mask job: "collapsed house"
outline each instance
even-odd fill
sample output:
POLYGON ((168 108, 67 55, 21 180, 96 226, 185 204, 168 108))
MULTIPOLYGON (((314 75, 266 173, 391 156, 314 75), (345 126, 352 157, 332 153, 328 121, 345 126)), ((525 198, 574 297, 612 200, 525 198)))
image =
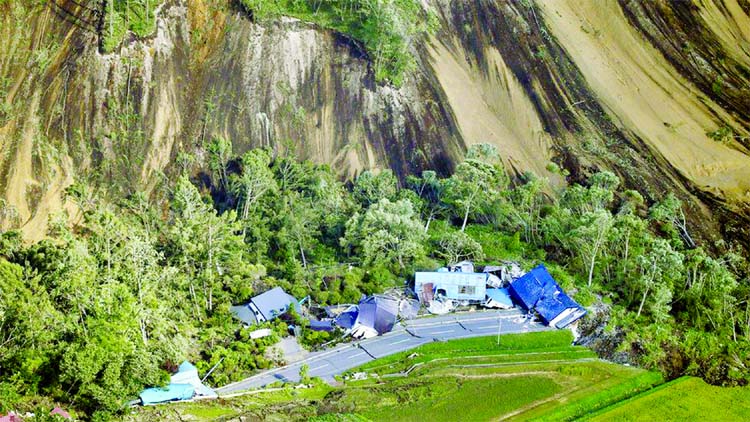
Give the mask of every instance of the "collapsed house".
POLYGON ((419 303, 413 300, 392 297, 385 295, 376 295, 364 298, 356 305, 338 305, 325 310, 330 317, 322 320, 310 320, 310 329, 320 331, 331 331, 338 327, 354 338, 369 338, 391 332, 399 317, 409 319, 416 317, 419 307, 419 303))
POLYGON ((207 398, 215 398, 219 396, 210 388, 203 384, 198 375, 197 368, 185 360, 178 368, 177 372, 171 376, 169 384, 165 387, 156 387, 146 389, 139 394, 142 405, 150 405, 172 401, 178 401, 207 398))
POLYGON ((287 312, 291 306, 298 314, 301 310, 299 302, 292 296, 287 293, 280 287, 276 287, 272 289, 252 298, 247 304, 235 306, 231 306, 230 310, 233 315, 247 326, 272 320, 287 312))
POLYGON ((578 320, 587 313, 585 309, 566 295, 544 266, 539 265, 524 275, 510 283, 509 292, 512 299, 528 311, 536 311, 546 325, 563 328, 578 320))

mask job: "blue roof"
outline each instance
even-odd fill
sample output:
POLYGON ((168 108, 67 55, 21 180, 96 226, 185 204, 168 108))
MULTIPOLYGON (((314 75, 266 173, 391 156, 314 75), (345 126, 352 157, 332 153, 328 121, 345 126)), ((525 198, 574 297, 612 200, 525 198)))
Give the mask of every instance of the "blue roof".
POLYGON ((358 308, 356 305, 352 305, 350 308, 343 312, 335 319, 336 325, 345 329, 349 329, 353 327, 357 319, 358 315, 358 308))
POLYGON ((197 368, 192 364, 186 360, 181 363, 178 368, 177 373, 180 373, 193 371, 197 371, 197 368))
POLYGON ((494 301, 507 306, 512 307, 513 303, 509 292, 507 288, 487 288, 486 293, 487 297, 488 297, 494 301))
POLYGON ((158 387, 154 388, 148 388, 142 391, 139 396, 143 405, 154 404, 178 400, 188 400, 192 398, 195 392, 195 390, 193 386, 189 384, 169 384, 163 388, 158 387))
POLYGON ((242 304, 244 305, 231 306, 230 311, 234 316, 243 322, 248 325, 252 325, 257 322, 257 318, 252 310, 250 309, 249 304, 242 304))
POLYGON ((332 324, 333 320, 316 320, 310 319, 310 329, 314 331, 333 331, 334 328, 332 324))
POLYGON ((536 304, 545 294, 545 289, 555 289, 557 284, 543 265, 539 265, 521 277, 513 281, 509 287, 509 291, 512 297, 521 305, 526 309, 530 309, 534 308, 536 304))
POLYGON ((583 316, 586 312, 580 305, 567 296, 543 265, 539 265, 521 277, 512 282, 509 287, 509 292, 512 298, 522 306, 528 310, 535 310, 547 324, 563 313, 567 309, 573 308, 578 310, 577 315, 583 316))
POLYGON ((383 334, 392 330, 399 313, 399 300, 381 296, 373 296, 360 301, 360 307, 366 304, 375 304, 375 316, 373 326, 379 334, 383 334))

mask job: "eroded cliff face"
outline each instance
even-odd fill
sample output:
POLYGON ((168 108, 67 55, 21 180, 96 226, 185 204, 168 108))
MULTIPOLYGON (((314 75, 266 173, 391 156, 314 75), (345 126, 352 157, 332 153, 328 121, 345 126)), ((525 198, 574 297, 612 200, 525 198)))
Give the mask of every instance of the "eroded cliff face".
POLYGON ((741 231, 750 207, 750 157, 748 149, 750 55, 747 4, 731 0, 696 5, 630 2, 520 2, 432 0, 426 4, 435 10, 442 26, 435 35, 416 46, 420 69, 400 88, 375 83, 366 55, 344 36, 287 18, 261 24, 253 23, 242 10, 223 0, 169 0, 159 7, 156 32, 150 39, 128 40, 114 54, 100 55, 92 13, 85 3, 59 0, 37 6, 11 2, 0 7, 0 95, 0 192, 6 201, 4 227, 21 226, 29 239, 42 238, 48 215, 67 207, 62 193, 77 177, 116 195, 157 190, 161 179, 185 168, 197 174, 206 166, 206 142, 219 135, 231 140, 236 154, 259 145, 331 165, 347 178, 366 168, 392 168, 401 176, 430 167, 448 174, 467 146, 479 142, 496 143, 510 172, 532 171, 560 184, 563 180, 546 170, 551 160, 570 170, 573 180, 600 169, 611 169, 651 201, 673 190, 685 201, 694 225, 707 239, 724 231, 734 238, 750 237, 741 231), (727 127, 720 142, 706 134, 727 127))

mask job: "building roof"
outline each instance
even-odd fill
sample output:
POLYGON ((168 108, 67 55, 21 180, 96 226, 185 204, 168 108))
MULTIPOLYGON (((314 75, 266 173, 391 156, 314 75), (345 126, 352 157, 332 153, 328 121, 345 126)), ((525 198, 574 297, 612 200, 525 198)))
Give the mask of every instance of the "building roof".
POLYGON ((507 288, 489 288, 485 291, 488 298, 498 303, 509 307, 513 307, 513 303, 507 288))
POLYGON ((236 318, 240 320, 247 325, 253 325, 258 322, 256 317, 254 313, 250 308, 249 303, 247 304, 239 305, 230 307, 230 311, 236 318))
POLYGON ((179 367, 177 372, 171 376, 170 384, 188 384, 192 386, 197 396, 208 397, 217 397, 216 393, 210 388, 204 385, 199 377, 198 371, 196 367, 188 361, 184 361, 179 367))
POLYGON ((379 296, 375 295, 367 298, 360 302, 360 315, 362 315, 364 305, 366 312, 370 312, 369 304, 374 306, 374 319, 372 325, 367 325, 376 329, 379 334, 383 334, 387 332, 391 331, 396 322, 397 317, 399 313, 399 300, 383 296, 379 296))
MULTIPOLYGON (((528 310, 535 310, 544 321, 548 324, 569 309, 576 310, 572 314, 578 316, 574 319, 566 318, 566 325, 585 315, 585 310, 577 303, 568 296, 564 292, 542 264, 511 283, 509 289, 512 298, 528 310)), ((557 328, 562 328, 559 323, 557 328)))
POLYGON ((433 290, 436 294, 442 289, 446 297, 450 299, 463 300, 484 301, 487 278, 487 273, 444 272, 417 272, 415 275, 415 290, 421 301, 427 301, 423 286, 431 284, 433 290), (460 287, 474 287, 467 289, 460 287))
POLYGON ((314 331, 325 331, 330 332, 334 329, 332 320, 316 320, 310 319, 310 329, 314 331))
POLYGON ((354 325, 358 317, 359 310, 356 305, 351 305, 347 310, 339 314, 335 319, 336 325, 344 329, 351 329, 354 325))
POLYGON ((526 309, 531 309, 535 307, 537 302, 544 296, 545 288, 549 290, 550 288, 554 289, 559 287, 543 265, 539 265, 521 277, 517 279, 510 284, 509 291, 516 301, 526 309))
POLYGON ((300 310, 299 302, 292 296, 288 294, 280 287, 276 287, 272 289, 254 297, 248 303, 243 305, 231 306, 230 310, 233 315, 248 325, 252 325, 265 319, 266 321, 271 320, 283 314, 288 311, 291 304, 299 314, 300 310), (254 312, 253 307, 260 313, 261 318, 254 312))
POLYGON ((276 287, 272 289, 252 298, 251 301, 266 320, 271 320, 286 312, 289 308, 291 304, 297 312, 300 312, 300 306, 297 300, 292 296, 288 294, 280 287, 276 287))
POLYGON ((193 386, 189 384, 177 384, 171 383, 164 387, 148 388, 142 391, 139 396, 143 405, 149 405, 171 401, 186 400, 191 400, 195 393, 195 390, 193 386))

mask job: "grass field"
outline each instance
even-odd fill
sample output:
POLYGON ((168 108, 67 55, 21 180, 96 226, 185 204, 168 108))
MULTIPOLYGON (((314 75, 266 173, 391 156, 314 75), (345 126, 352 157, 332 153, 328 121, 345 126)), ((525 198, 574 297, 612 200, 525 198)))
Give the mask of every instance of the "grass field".
POLYGON ((693 420, 716 421, 734 421, 747 420, 750 415, 750 387, 733 387, 729 388, 712 386, 707 384, 699 378, 683 377, 597 412, 585 419, 591 421, 682 421, 693 420))
POLYGON ((321 383, 311 388, 285 388, 217 401, 179 404, 140 409, 126 420, 189 420, 194 421, 229 420, 243 415, 248 420, 377 421, 431 421, 535 420, 556 421, 576 420, 592 414, 601 421, 619 417, 624 406, 639 406, 640 394, 663 383, 662 377, 655 373, 601 361, 588 349, 571 345, 572 339, 570 332, 562 330, 501 336, 499 345, 495 336, 426 344, 410 351, 374 361, 352 372, 368 372, 372 377, 357 381, 348 381, 336 388, 321 383), (622 407, 616 406, 624 400, 627 404, 622 407))

